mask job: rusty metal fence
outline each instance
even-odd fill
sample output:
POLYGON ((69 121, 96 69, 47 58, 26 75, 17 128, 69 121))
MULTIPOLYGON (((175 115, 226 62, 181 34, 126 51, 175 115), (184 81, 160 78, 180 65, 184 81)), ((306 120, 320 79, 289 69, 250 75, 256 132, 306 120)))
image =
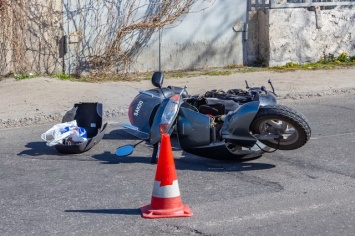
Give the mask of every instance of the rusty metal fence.
POLYGON ((249 0, 248 3, 248 11, 257 10, 273 9, 278 8, 295 8, 314 7, 318 6, 319 7, 323 7, 327 9, 333 9, 331 8, 342 6, 351 7, 355 6, 355 0, 249 0))

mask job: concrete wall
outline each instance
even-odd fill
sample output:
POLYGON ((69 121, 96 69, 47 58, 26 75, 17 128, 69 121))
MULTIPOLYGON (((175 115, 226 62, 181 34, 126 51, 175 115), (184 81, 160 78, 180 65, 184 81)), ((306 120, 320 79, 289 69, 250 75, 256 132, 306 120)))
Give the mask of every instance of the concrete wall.
MULTIPOLYGON (((246 0, 216 0, 212 7, 204 8, 204 6, 196 5, 196 12, 181 19, 175 27, 166 27, 162 30, 160 40, 158 33, 154 33, 149 39, 149 43, 145 44, 139 54, 134 59, 134 63, 130 66, 129 71, 150 71, 160 69, 165 70, 194 69, 198 68, 219 67, 235 64, 252 64, 257 61, 269 66, 284 65, 289 62, 295 62, 301 64, 319 61, 321 57, 330 53, 336 56, 346 51, 349 55, 355 55, 355 10, 343 9, 312 11, 304 8, 260 10, 250 14, 249 23, 248 41, 243 40, 244 32, 235 32, 241 30, 246 18, 246 0)), ((12 35, 17 45, 22 45, 25 56, 24 60, 15 59, 11 43, 0 40, 1 51, 0 60, 0 74, 11 72, 54 73, 63 70, 63 56, 61 52, 62 23, 62 0, 36 0, 27 2, 27 4, 32 4, 30 14, 26 15, 26 27, 19 33, 12 35)), ((15 24, 14 28, 18 29, 15 24)))
POLYGON ((12 56, 11 43, 8 39, 8 38, 12 38, 13 31, 12 30, 12 24, 13 24, 11 15, 11 11, 7 8, 5 6, 5 2, 1 1, 0 2, 0 76, 8 74, 12 69, 12 64, 11 60, 12 56))
POLYGON ((61 1, 56 0, 48 1, 44 1, 40 0, 36 5, 33 0, 32 4, 33 9, 30 13, 27 18, 28 23, 24 33, 24 36, 26 40, 26 57, 28 64, 28 69, 36 73, 51 73, 62 72, 62 66, 63 62, 61 56, 61 52, 62 48, 61 44, 62 32, 62 8, 61 1))
POLYGON ((253 29, 257 32, 257 38, 252 41, 258 45, 257 49, 250 53, 257 55, 263 58, 268 66, 284 65, 289 62, 294 62, 302 64, 319 61, 325 55, 333 54, 337 56, 346 51, 350 55, 355 55, 355 11, 350 9, 338 9, 313 11, 302 8, 294 8, 292 9, 270 9, 265 12, 259 11, 255 17, 257 17, 258 26, 253 29))
POLYGON ((5 75, 9 73, 13 70, 12 67, 12 61, 11 63, 12 53, 11 48, 9 42, 8 43, 6 39, 4 40, 1 36, 0 41, 0 76, 3 75, 5 75))
MULTIPOLYGON (((217 0, 212 6, 208 1, 204 4, 195 4, 192 13, 181 19, 175 27, 168 26, 163 29, 161 37, 161 70, 167 70, 194 69, 198 68, 223 67, 228 65, 243 64, 243 33, 234 31, 233 28, 241 31, 246 19, 246 0, 217 0), (234 27, 239 24, 241 27, 234 27)), ((140 71, 148 71, 158 69, 159 59, 159 52, 158 35, 152 38, 152 43, 137 57, 133 66, 140 71)))
MULTIPOLYGON (((245 0, 216 0, 212 1, 196 1, 189 14, 185 15, 170 25, 165 26, 160 32, 144 33, 137 31, 134 37, 131 37, 122 48, 132 48, 131 52, 134 51, 132 63, 125 67, 119 67, 117 71, 126 70, 136 72, 142 72, 158 70, 160 69, 165 71, 180 70, 214 67, 223 67, 228 65, 243 64, 243 32, 236 32, 242 29, 246 20, 247 5, 245 0)), ((81 11, 75 11, 79 6, 76 0, 64 0, 64 29, 67 35, 71 35, 81 29, 84 35, 91 35, 94 39, 98 27, 102 28, 102 22, 104 18, 96 20, 89 16, 97 14, 89 7, 94 4, 97 5, 96 0, 87 0, 81 2, 82 6, 89 6, 81 11), (83 25, 85 21, 90 22, 90 24, 83 25)), ((66 56, 66 69, 67 73, 75 73, 79 66, 81 72, 90 72, 90 60, 88 63, 88 56, 93 51, 98 51, 96 46, 94 40, 86 40, 84 37, 83 42, 69 45, 69 51, 66 56)), ((134 16, 138 19, 148 13, 153 2, 146 0, 136 1, 141 4, 146 2, 134 16)), ((120 10, 119 6, 123 6, 125 1, 117 2, 117 6, 115 10, 120 10)), ((106 36, 103 41, 111 38, 106 36)))

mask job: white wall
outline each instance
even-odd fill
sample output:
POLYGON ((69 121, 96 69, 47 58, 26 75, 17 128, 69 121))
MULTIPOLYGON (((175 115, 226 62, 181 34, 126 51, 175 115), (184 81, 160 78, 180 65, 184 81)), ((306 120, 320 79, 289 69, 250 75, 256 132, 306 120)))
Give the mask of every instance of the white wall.
POLYGON ((301 8, 299 9, 271 9, 267 11, 268 25, 262 27, 269 27, 267 38, 260 38, 261 41, 266 40, 269 42, 269 47, 268 66, 284 65, 289 62, 294 62, 302 64, 319 61, 325 55, 333 54, 337 56, 346 51, 350 55, 355 55, 355 11, 348 9, 320 10, 316 16, 316 12, 301 8))
MULTIPOLYGON (((162 32, 161 51, 161 69, 166 71, 171 70, 189 69, 215 67, 222 67, 234 64, 243 64, 243 34, 240 32, 236 32, 232 29, 238 22, 242 24, 246 21, 246 0, 216 0, 214 4, 204 10, 198 11, 211 4, 209 3, 195 5, 193 9, 197 13, 191 13, 181 20, 177 26, 173 27, 165 27, 162 32)), ((137 57, 132 69, 140 71, 149 71, 159 69, 159 35, 155 34, 152 38, 150 43, 137 57)))

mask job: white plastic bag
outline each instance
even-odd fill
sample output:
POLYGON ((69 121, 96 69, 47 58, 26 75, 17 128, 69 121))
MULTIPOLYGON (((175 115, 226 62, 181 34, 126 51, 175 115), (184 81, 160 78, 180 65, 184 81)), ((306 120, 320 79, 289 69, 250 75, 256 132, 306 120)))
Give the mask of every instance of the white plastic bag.
POLYGON ((85 129, 82 128, 77 126, 77 124, 76 120, 74 120, 69 122, 57 124, 55 125, 40 136, 42 140, 47 141, 47 145, 49 146, 53 146, 57 144, 63 143, 63 139, 66 139, 71 138, 73 142, 83 142, 87 140, 86 137, 86 133, 85 129))

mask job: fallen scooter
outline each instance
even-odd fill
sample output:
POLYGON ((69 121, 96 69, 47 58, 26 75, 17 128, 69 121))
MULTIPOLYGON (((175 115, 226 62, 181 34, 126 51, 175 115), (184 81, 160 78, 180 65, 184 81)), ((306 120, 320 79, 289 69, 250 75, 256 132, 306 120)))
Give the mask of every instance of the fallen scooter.
MULTIPOLYGON (((156 162, 160 139, 162 133, 176 133, 181 149, 189 153, 204 157, 218 159, 229 159, 234 160, 261 156, 264 152, 272 152, 278 150, 293 150, 301 147, 307 143, 311 135, 311 130, 306 118, 302 114, 291 108, 278 104, 273 86, 270 80, 268 81, 273 91, 267 91, 264 86, 251 88, 246 81, 246 90, 240 89, 231 89, 226 92, 215 90, 208 91, 202 95, 190 96, 185 88, 171 86, 163 87, 164 74, 160 72, 155 72, 152 77, 152 83, 156 88, 145 91, 141 90, 131 103, 128 112, 129 119, 131 124, 124 125, 125 131, 144 141, 150 142, 154 148, 151 161, 156 162)), ((116 150, 116 156, 126 156, 132 153, 136 145, 126 145, 116 150)))

